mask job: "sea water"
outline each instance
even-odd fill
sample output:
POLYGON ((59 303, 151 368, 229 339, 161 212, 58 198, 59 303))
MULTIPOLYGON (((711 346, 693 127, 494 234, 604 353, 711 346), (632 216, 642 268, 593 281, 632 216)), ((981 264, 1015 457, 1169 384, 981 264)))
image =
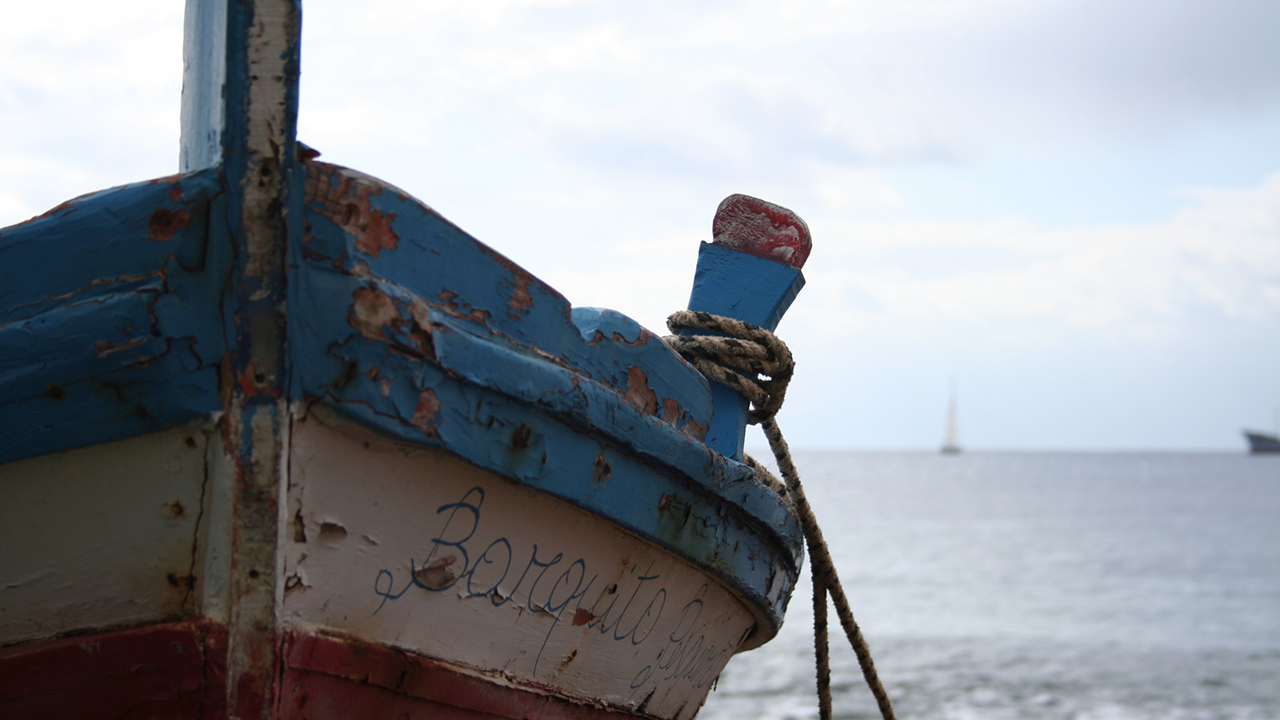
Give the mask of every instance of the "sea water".
MULTIPOLYGON (((848 453, 797 453, 797 464, 848 595, 899 719, 1027 718, 1120 720, 1139 719, 1280 719, 1280 457, 1237 454, 1104 454, 976 453, 972 454, 848 453)), ((781 633, 770 644, 732 659, 698 717, 704 719, 815 718, 811 592, 806 565, 781 633)), ((874 718, 880 715, 832 610, 830 614, 835 718, 874 718)))

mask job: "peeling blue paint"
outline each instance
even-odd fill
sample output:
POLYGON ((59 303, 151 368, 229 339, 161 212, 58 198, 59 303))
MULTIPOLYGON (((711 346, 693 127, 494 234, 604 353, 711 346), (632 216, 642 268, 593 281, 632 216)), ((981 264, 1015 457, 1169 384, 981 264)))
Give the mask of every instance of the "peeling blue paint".
MULTIPOLYGON (((801 272, 785 263, 753 256, 738 250, 704 242, 700 246, 698 261, 688 309, 734 318, 773 331, 806 282, 801 272)), ((725 456, 740 461, 744 456, 744 434, 750 402, 733 388, 712 381, 710 390, 716 411, 710 423, 705 440, 708 447, 725 456)), ((721 333, 690 328, 682 331, 682 335, 713 335, 721 333)))
POLYGON ((226 253, 211 253, 210 210, 222 191, 216 169, 110 189, 72 200, 37 218, 0 231, 0 422, 5 428, 0 445, 0 463, 151 432, 218 412, 217 366, 225 350, 220 324, 218 267, 224 267, 226 253))
MULTIPOLYGON (((752 608, 761 625, 748 647, 772 637, 780 623, 801 562, 802 540, 793 512, 742 464, 712 451, 701 440, 714 413, 708 381, 650 332, 615 311, 571 307, 559 294, 396 188, 324 163, 307 163, 306 237, 289 245, 287 394, 300 404, 319 402, 389 437, 454 453, 479 467, 577 505, 713 571, 752 608)), ((248 302, 230 270, 235 218, 216 169, 110 190, 75 201, 42 218, 0 232, 0 421, 7 423, 0 462, 137 435, 219 412, 219 365, 247 326, 237 325, 232 308, 248 302), (188 220, 165 240, 152 239, 153 218, 171 218, 183 210, 188 220), (79 255, 86 261, 52 264, 48 256, 79 255)))
POLYGON ((801 272, 783 262, 756 257, 738 250, 704 242, 700 245, 698 262, 688 309, 702 311, 735 318, 773 331, 802 288, 805 282, 801 272), (742 292, 743 288, 749 288, 751 292, 742 292))
POLYGON ((303 395, 318 398, 343 413, 400 440, 447 449, 486 469, 583 507, 716 572, 756 607, 768 638, 780 623, 787 596, 770 583, 778 571, 793 584, 801 553, 801 535, 788 506, 742 465, 709 451, 700 441, 711 412, 707 380, 651 333, 619 313, 591 308, 571 309, 563 298, 417 201, 382 183, 323 163, 309 163, 308 227, 302 264, 293 271, 291 285, 311 311, 290 321, 295 373, 303 395), (689 515, 673 523, 673 503, 689 515), (663 414, 668 400, 679 409, 663 414), (601 462, 610 466, 602 480, 601 462))

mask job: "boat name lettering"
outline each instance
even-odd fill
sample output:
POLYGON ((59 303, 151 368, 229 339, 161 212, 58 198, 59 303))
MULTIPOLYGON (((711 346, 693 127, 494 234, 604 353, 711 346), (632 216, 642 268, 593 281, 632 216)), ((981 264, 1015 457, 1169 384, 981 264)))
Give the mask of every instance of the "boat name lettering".
POLYGON ((704 583, 684 603, 673 629, 665 634, 653 635, 669 607, 677 606, 660 573, 655 573, 653 561, 641 572, 639 564, 631 563, 617 582, 597 588, 600 575, 589 568, 586 558, 568 559, 564 552, 551 553, 533 542, 521 548, 504 536, 494 539, 481 549, 472 541, 481 523, 485 490, 477 485, 466 492, 459 501, 442 505, 435 512, 445 523, 431 541, 432 547, 421 563, 410 557, 407 578, 397 591, 396 573, 386 568, 379 570, 374 581, 374 593, 381 598, 374 614, 415 587, 433 593, 457 590, 464 597, 485 598, 497 608, 523 597, 524 610, 549 614, 552 620, 533 666, 535 676, 548 642, 564 620, 594 630, 616 642, 627 642, 634 646, 663 644, 653 661, 636 674, 631 684, 634 697, 648 684, 685 680, 700 688, 712 682, 733 650, 705 637, 708 623, 700 621, 708 584, 704 583), (509 590, 503 587, 508 578, 517 578, 509 590), (597 591, 589 605, 585 602, 594 587, 597 591))

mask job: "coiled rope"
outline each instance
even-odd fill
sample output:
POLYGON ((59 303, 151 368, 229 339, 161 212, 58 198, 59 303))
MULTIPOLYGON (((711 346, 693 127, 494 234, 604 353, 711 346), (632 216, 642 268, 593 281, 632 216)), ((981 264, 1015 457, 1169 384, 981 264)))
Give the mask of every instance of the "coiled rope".
POLYGON ((827 596, 834 603, 840 623, 856 655, 865 680, 878 704, 883 720, 894 720, 895 715, 887 694, 879 678, 867 644, 854 618, 825 541, 806 497, 788 447, 774 418, 781 406, 795 365, 790 352, 783 342, 767 330, 738 320, 698 311, 678 311, 668 318, 668 327, 674 335, 662 338, 705 376, 740 391, 752 403, 747 422, 761 425, 784 482, 780 481, 761 464, 749 456, 744 459, 761 479, 792 505, 800 521, 808 552, 813 583, 813 595, 816 680, 821 720, 830 720, 832 712, 827 615, 827 596), (724 334, 679 336, 680 330, 692 328, 724 334))

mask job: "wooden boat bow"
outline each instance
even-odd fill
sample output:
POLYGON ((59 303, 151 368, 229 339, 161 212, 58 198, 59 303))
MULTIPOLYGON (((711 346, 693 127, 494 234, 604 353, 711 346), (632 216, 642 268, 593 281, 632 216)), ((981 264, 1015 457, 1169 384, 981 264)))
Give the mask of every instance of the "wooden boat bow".
MULTIPOLYGON (((685 720, 694 715, 729 657, 775 636, 798 574, 803 540, 792 509, 741 463, 743 404, 709 382, 654 334, 614 310, 572 307, 560 294, 395 186, 319 160, 295 141, 300 7, 291 0, 192 1, 188 8, 181 175, 95 192, 0 233, 0 489, 0 523, 23 538, 0 572, 0 715, 74 717, 90 706, 123 711, 140 703, 174 717, 295 718, 447 710, 510 717, 642 716, 685 720)), ((785 218, 768 231, 726 227, 722 211, 713 244, 704 244, 690 305, 775 324, 801 286, 808 229, 785 218), (747 267, 750 290, 728 281, 747 267)), ((762 210, 736 195, 730 209, 762 210)))

